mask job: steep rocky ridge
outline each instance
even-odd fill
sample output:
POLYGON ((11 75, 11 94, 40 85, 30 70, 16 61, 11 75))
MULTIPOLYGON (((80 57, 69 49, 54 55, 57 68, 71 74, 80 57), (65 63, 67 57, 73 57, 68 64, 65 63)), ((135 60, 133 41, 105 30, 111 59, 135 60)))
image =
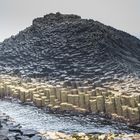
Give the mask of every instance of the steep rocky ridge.
POLYGON ((0 72, 3 73, 16 74, 25 76, 42 77, 47 77, 47 79, 52 80, 58 81, 72 79, 78 80, 89 79, 93 81, 99 81, 99 80, 103 82, 121 77, 125 75, 134 74, 139 75, 140 65, 140 40, 122 31, 117 30, 109 26, 107 26, 97 21, 84 19, 81 19, 81 17, 74 15, 64 15, 59 13, 46 15, 41 18, 34 19, 32 25, 24 30, 20 32, 15 36, 13 36, 0 44, 0 72))

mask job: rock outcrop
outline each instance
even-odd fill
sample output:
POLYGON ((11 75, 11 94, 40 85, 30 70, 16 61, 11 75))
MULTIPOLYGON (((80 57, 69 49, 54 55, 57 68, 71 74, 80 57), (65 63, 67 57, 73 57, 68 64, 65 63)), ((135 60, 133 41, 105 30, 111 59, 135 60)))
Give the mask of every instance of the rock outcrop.
POLYGON ((45 77, 49 80, 61 81, 66 80, 75 80, 75 81, 87 79, 93 82, 103 82, 112 80, 125 75, 131 74, 139 74, 140 66, 140 40, 124 32, 115 29, 109 26, 104 25, 98 21, 83 19, 81 17, 74 15, 64 15, 59 13, 46 15, 41 18, 34 19, 32 25, 15 36, 5 40, 4 42, 0 44, 0 72, 8 74, 16 74, 24 76, 41 77, 45 77))
POLYGON ((42 140, 46 140, 46 138, 44 137, 38 132, 34 130, 26 129, 22 129, 22 126, 14 121, 9 116, 5 114, 0 112, 0 140, 38 140, 36 139, 42 140))
MULTIPOLYGON (((109 26, 104 25, 98 21, 83 19, 76 15, 63 15, 59 13, 46 15, 41 18, 34 19, 32 25, 19 33, 17 35, 5 40, 4 42, 0 43, 0 98, 6 98, 8 97, 18 99, 23 103, 33 103, 38 107, 45 107, 55 112, 59 111, 66 112, 100 114, 115 120, 127 122, 127 124, 139 126, 140 120, 140 87, 139 89, 140 82, 139 78, 140 64, 140 40, 122 31, 117 30, 109 26), (35 77, 33 78, 25 79, 22 77, 35 77)), ((46 132, 43 136, 55 139, 69 137, 72 139, 99 139, 103 138, 113 139, 118 138, 139 139, 140 135, 117 135, 113 134, 103 135, 77 135, 69 136, 62 133, 52 132, 46 132)), ((0 130, 0 139, 8 139, 7 134, 17 131, 15 132, 19 135, 12 134, 12 138, 25 139, 25 136, 34 139, 41 139, 41 136, 37 134, 32 130, 21 130, 21 128, 5 126, 0 124, 0 127, 6 129, 6 134, 1 135, 3 129, 0 130)), ((3 120, 0 116, 0 121, 3 120)))
POLYGON ((120 140, 125 139, 134 140, 138 140, 140 137, 140 135, 138 134, 112 134, 114 133, 106 134, 91 134, 79 133, 71 134, 67 134, 60 132, 48 132, 50 131, 44 132, 38 132, 34 130, 26 129, 22 129, 22 126, 19 124, 13 121, 10 117, 5 114, 0 112, 0 140, 81 140, 79 139, 86 140, 105 140, 103 139, 114 140, 118 139, 120 140))
MULTIPOLYGON (((140 122, 140 89, 136 88, 139 87, 140 83, 138 80, 135 88, 131 83, 131 88, 130 88, 132 93, 127 93, 127 94, 123 91, 113 87, 117 87, 115 84, 111 86, 112 85, 105 87, 98 87, 94 88, 88 85, 85 87, 79 87, 75 88, 69 87, 65 87, 62 85, 58 85, 54 86, 49 84, 46 82, 37 81, 37 80, 32 78, 32 82, 28 82, 23 80, 23 79, 16 77, 12 77, 6 75, 0 76, 0 99, 3 98, 7 98, 11 97, 19 100, 23 103, 33 103, 38 107, 49 109, 54 112, 70 113, 79 114, 79 113, 86 114, 99 114, 111 119, 127 123, 127 124, 135 126, 135 125, 139 126, 140 122)), ((127 81, 127 85, 130 86, 131 81, 127 81)))

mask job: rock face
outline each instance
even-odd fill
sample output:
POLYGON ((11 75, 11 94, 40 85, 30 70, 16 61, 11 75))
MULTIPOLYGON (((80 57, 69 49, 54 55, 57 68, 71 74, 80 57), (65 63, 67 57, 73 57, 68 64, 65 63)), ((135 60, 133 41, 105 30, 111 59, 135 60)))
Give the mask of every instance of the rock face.
POLYGON ((74 15, 63 15, 59 13, 46 15, 41 18, 34 19, 32 25, 15 36, 5 40, 4 42, 0 44, 0 69, 1 73, 6 73, 23 75, 37 77, 47 77, 48 79, 62 81, 60 80, 76 79, 74 80, 83 79, 91 79, 93 82, 98 80, 107 81, 111 79, 132 73, 138 73, 140 69, 140 40, 124 32, 115 29, 109 26, 106 26, 99 22, 93 20, 81 19, 81 17, 74 15))

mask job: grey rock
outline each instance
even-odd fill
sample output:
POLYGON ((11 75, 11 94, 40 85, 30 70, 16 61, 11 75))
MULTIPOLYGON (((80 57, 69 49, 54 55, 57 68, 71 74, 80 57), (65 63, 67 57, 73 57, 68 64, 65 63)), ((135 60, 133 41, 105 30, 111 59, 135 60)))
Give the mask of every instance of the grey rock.
POLYGON ((29 140, 32 139, 27 136, 18 136, 17 135, 16 140, 29 140))
POLYGON ((0 135, 0 140, 9 140, 8 137, 7 137, 4 135, 0 135))
POLYGON ((34 130, 28 129, 26 130, 21 130, 23 136, 33 137, 34 136, 37 134, 38 134, 38 132, 34 130))
POLYGON ((11 127, 10 126, 9 131, 21 133, 21 130, 19 128, 11 127))
POLYGON ((30 139, 33 140, 49 140, 43 136, 37 134, 37 135, 34 136, 30 139))
POLYGON ((11 137, 11 136, 7 138, 10 140, 16 140, 16 138, 15 137, 11 137))

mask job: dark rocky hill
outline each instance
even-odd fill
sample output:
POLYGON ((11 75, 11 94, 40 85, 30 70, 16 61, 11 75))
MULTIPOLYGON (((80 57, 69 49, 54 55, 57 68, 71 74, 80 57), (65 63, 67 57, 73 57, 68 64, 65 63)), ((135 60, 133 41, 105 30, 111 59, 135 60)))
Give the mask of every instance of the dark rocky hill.
POLYGON ((105 25, 97 21, 84 19, 81 19, 81 17, 74 15, 63 15, 59 13, 46 15, 41 18, 34 19, 32 25, 24 30, 20 32, 17 35, 5 40, 4 42, 0 44, 0 72, 3 73, 16 74, 25 76, 42 77, 46 77, 49 79, 61 80, 74 79, 76 80, 81 79, 90 79, 94 81, 99 81, 97 80, 105 81, 133 73, 139 74, 140 66, 140 40, 126 33, 105 25))

